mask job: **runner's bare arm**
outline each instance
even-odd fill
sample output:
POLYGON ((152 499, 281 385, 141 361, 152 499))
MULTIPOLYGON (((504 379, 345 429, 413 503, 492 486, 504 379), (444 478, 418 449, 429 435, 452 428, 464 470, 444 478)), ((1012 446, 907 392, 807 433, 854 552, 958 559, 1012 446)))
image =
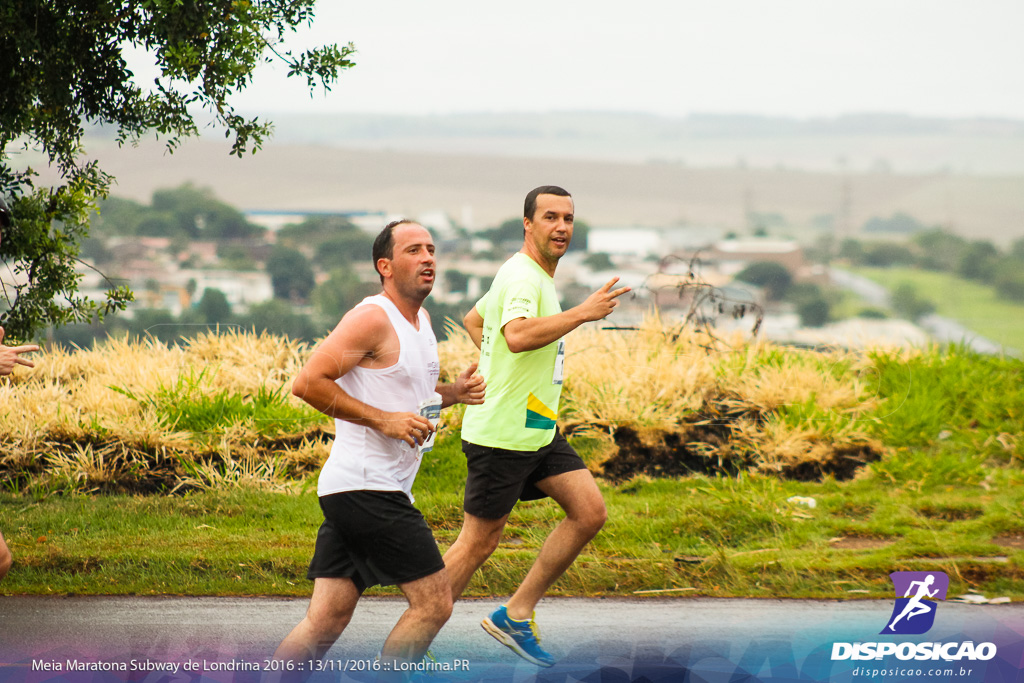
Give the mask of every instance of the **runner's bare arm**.
POLYGON ((551 316, 528 318, 519 318, 509 321, 502 330, 510 351, 517 353, 539 349, 557 340, 583 323, 602 319, 609 315, 618 303, 616 298, 630 291, 630 287, 612 288, 619 279, 615 277, 588 297, 583 303, 567 311, 551 316))
POLYGON ((468 405, 480 404, 484 402, 486 383, 483 377, 475 372, 479 364, 474 362, 461 373, 454 383, 448 384, 437 383, 436 391, 442 396, 442 408, 458 403, 464 403, 468 405))
MULTIPOLYGON (((411 445, 420 445, 433 429, 427 418, 411 412, 390 412, 381 410, 355 399, 334 382, 365 360, 381 360, 381 351, 391 329, 386 313, 377 306, 363 306, 349 312, 314 352, 293 382, 292 393, 316 409, 330 417, 368 426, 392 438, 400 439, 411 445)), ((387 359, 383 359, 382 367, 387 365, 387 359)))
POLYGON ((478 349, 481 348, 483 327, 484 320, 477 310, 475 306, 466 314, 463 320, 464 326, 472 340, 478 349))

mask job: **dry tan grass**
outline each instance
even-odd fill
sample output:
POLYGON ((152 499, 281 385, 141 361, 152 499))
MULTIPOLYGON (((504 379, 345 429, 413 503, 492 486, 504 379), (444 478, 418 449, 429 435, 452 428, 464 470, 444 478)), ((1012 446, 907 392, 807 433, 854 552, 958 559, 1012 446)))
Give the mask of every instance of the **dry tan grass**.
POLYGON ((196 486, 210 485, 218 471, 224 483, 283 480, 278 470, 305 472, 310 469, 309 454, 323 450, 297 434, 298 448, 284 448, 285 454, 278 458, 273 444, 253 445, 258 436, 249 425, 228 425, 213 449, 198 435, 169 428, 159 420, 154 406, 146 399, 186 378, 202 377, 201 388, 212 393, 226 390, 248 396, 262 387, 282 391, 291 401, 289 386, 308 349, 299 343, 267 335, 228 332, 220 334, 202 333, 183 347, 168 346, 154 340, 113 340, 93 350, 52 349, 37 357, 35 369, 21 371, 0 386, 0 469, 8 479, 52 484, 58 481, 79 490, 196 486), (188 474, 191 467, 207 472, 206 476, 188 474), (276 471, 266 463, 279 461, 276 471))
MULTIPOLYGON (((152 340, 114 340, 93 350, 52 350, 36 357, 36 366, 0 383, 0 474, 11 487, 43 482, 83 490, 207 488, 213 486, 283 486, 289 479, 315 472, 328 454, 329 424, 310 433, 308 425, 285 437, 261 438, 250 423, 227 424, 214 434, 194 434, 161 422, 152 401, 162 389, 186 380, 210 395, 225 391, 249 397, 261 388, 282 391, 287 400, 302 405, 288 393, 291 380, 311 351, 309 346, 272 336, 233 332, 200 335, 183 347, 170 347, 152 340)), ((609 440, 626 427, 639 431, 635 444, 666 451, 666 457, 704 458, 708 463, 732 461, 764 472, 789 473, 802 466, 819 472, 837 458, 881 452, 881 445, 869 438, 858 418, 873 406, 868 360, 861 357, 785 349, 760 341, 717 340, 700 331, 668 327, 652 317, 637 331, 627 332, 582 328, 568 339, 567 374, 561 414, 563 426, 575 430, 585 427, 609 440)), ((476 359, 477 351, 464 331, 457 328, 439 348, 443 371, 454 374, 476 359)), ((461 427, 461 409, 445 413, 448 429, 461 427)), ((640 447, 619 443, 620 451, 640 447)))
POLYGON ((650 318, 637 332, 611 332, 594 329, 579 330, 567 344, 565 400, 562 409, 564 419, 586 423, 619 424, 675 424, 681 416, 698 410, 715 390, 715 368, 712 356, 700 345, 709 342, 706 336, 688 329, 681 334, 666 328, 655 318, 650 318))
MULTIPOLYGON (((653 315, 636 331, 606 331, 594 327, 577 329, 567 340, 566 381, 559 415, 564 426, 616 440, 619 458, 629 461, 624 472, 673 472, 672 468, 651 463, 660 458, 678 461, 680 471, 714 471, 723 464, 812 479, 828 472, 849 475, 851 467, 879 456, 884 447, 869 435, 858 419, 874 407, 869 358, 845 352, 822 353, 779 347, 762 340, 745 340, 741 334, 718 340, 701 330, 666 326, 653 315), (627 438, 615 438, 621 428, 631 429, 627 438)), ((442 366, 461 367, 476 358, 477 350, 463 332, 442 345, 442 366)))

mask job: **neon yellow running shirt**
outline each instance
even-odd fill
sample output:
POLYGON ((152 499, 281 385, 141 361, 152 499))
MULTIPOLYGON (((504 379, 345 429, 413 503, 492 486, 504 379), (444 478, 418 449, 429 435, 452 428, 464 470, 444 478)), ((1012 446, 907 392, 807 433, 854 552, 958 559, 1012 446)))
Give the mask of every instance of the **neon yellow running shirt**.
POLYGON ((517 253, 499 268, 489 291, 474 306, 484 320, 478 371, 487 383, 485 403, 467 406, 462 427, 462 439, 477 445, 511 450, 536 451, 552 442, 554 437, 561 390, 564 355, 564 338, 539 349, 514 354, 509 350, 502 330, 509 321, 519 318, 547 317, 561 312, 553 280, 536 262, 523 253, 517 253))

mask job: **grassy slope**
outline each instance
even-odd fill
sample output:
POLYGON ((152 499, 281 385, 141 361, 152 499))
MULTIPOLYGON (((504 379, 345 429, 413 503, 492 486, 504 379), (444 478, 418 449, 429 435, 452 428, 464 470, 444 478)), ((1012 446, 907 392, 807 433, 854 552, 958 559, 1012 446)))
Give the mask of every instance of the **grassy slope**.
MULTIPOLYGON (((760 438, 721 445, 780 455, 834 444, 854 432, 884 445, 884 455, 849 482, 794 483, 765 473, 737 477, 631 478, 617 484, 601 482, 611 516, 605 529, 552 592, 597 595, 673 590, 686 594, 733 596, 891 596, 887 573, 899 569, 942 569, 952 577, 952 594, 973 590, 1024 599, 1024 553, 992 543, 1000 536, 1024 539, 1024 363, 1014 359, 980 356, 956 347, 845 358, 768 347, 725 354, 709 367, 704 356, 666 345, 665 336, 650 334, 650 346, 621 346, 644 340, 643 336, 605 338, 606 347, 580 344, 568 412, 575 420, 630 424, 643 417, 650 430, 711 404, 680 402, 683 385, 724 387, 733 404, 768 406, 760 438), (787 502, 794 494, 816 499, 814 509, 787 502)), ((11 440, 0 444, 12 469, 0 499, 0 525, 15 554, 16 568, 0 586, 0 593, 308 594, 310 586, 303 578, 319 517, 311 483, 268 472, 240 473, 236 458, 208 459, 207 490, 176 496, 87 495, 93 471, 108 472, 105 451, 93 452, 84 469, 72 462, 24 489, 19 467, 29 469, 57 445, 51 432, 41 431, 33 457, 11 440)), ((417 484, 417 500, 443 547, 453 542, 461 523, 460 500, 465 470, 457 439, 458 412, 454 412, 434 454, 425 464, 417 484)), ((502 546, 469 588, 472 595, 507 594, 519 582, 559 513, 551 502, 533 502, 516 509, 502 546)), ((129 439, 141 429, 164 438, 166 429, 134 400, 103 387, 76 390, 109 413, 66 427, 75 444, 121 429, 129 439)), ((243 338, 204 341, 189 353, 241 353, 249 363, 236 368, 248 384, 227 384, 236 366, 223 361, 209 395, 255 394, 277 373, 285 377, 297 354, 269 362, 261 374, 243 338)), ((17 389, 45 392, 51 385, 71 392, 72 379, 4 385, 9 408, 0 412, 0 424, 33 426, 50 412, 16 409, 17 389)), ((575 440, 595 470, 614 447, 606 437, 575 440)), ((160 407, 190 405, 189 415, 206 415, 211 408, 189 387, 187 403, 168 401, 166 393, 150 390, 160 407)), ((201 432, 198 447, 241 429, 233 416, 224 431, 201 432)), ((74 361, 102 378, 104 358, 87 355, 74 361)), ((119 365, 155 350, 117 346, 119 365)), ((249 341, 280 355, 280 344, 267 339, 249 341)), ((301 447, 314 466, 322 451, 301 447)), ((753 423, 734 427, 752 435, 753 423)), ((757 471, 771 472, 768 460, 757 471)))
MULTIPOLYGON (((1024 599, 1024 551, 1006 551, 990 541, 1000 534, 1024 534, 1024 473, 1017 469, 985 469, 979 457, 960 455, 939 469, 932 454, 911 453, 901 467, 880 466, 865 477, 849 482, 798 483, 755 475, 725 480, 702 477, 660 480, 638 478, 617 486, 601 484, 611 514, 606 528, 551 593, 571 595, 630 595, 637 591, 679 590, 680 595, 779 597, 889 597, 888 572, 899 569, 942 569, 952 577, 952 595, 972 590, 1024 599), (846 550, 832 540, 843 537, 881 546, 846 550), (786 502, 794 494, 815 498, 816 508, 786 502), (994 559, 1009 554, 1009 563, 994 559)), ((0 512, 17 564, 0 593, 306 595, 311 587, 303 577, 320 516, 310 487, 299 495, 237 489, 177 497, 53 496, 37 500, 0 494, 0 512)), ((473 581, 469 595, 508 594, 521 579, 559 513, 550 501, 522 504, 513 515, 500 549, 473 581)), ((461 522, 460 496, 463 467, 455 437, 447 438, 417 484, 417 499, 443 548, 455 538, 461 522)), ((589 458, 600 457, 600 441, 576 442, 589 458)))
POLYGON ((892 290, 900 284, 906 282, 913 284, 921 297, 928 299, 936 304, 938 314, 956 320, 969 329, 1010 348, 1024 350, 1024 307, 999 299, 992 287, 958 277, 952 274, 907 268, 860 268, 855 271, 892 290))

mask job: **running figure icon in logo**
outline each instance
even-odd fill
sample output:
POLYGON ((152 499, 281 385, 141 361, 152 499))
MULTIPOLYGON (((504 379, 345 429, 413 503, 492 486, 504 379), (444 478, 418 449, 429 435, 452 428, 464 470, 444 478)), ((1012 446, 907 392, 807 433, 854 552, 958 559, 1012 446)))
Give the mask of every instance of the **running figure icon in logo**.
POLYGON ((881 634, 923 634, 932 627, 937 609, 936 600, 945 600, 949 582, 948 576, 943 572, 914 572, 902 571, 890 573, 897 596, 892 614, 881 634))

